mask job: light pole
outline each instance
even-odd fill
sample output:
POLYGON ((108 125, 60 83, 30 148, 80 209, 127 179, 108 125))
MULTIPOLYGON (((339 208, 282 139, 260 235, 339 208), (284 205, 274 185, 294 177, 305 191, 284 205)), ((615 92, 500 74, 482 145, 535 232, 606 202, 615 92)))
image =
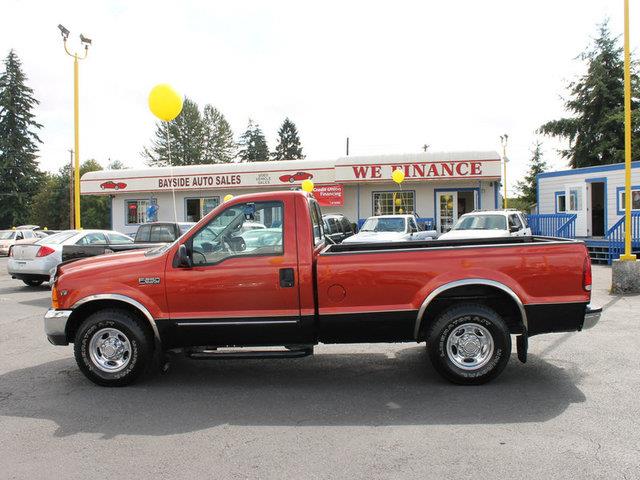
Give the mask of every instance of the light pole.
POLYGON ((69 193, 70 209, 69 213, 70 217, 70 229, 74 229, 74 182, 73 178, 74 172, 74 165, 73 167, 74 159, 74 153, 73 149, 69 149, 70 156, 70 160, 69 183, 69 193))
POLYGON ((80 209, 80 170, 79 159, 80 155, 79 150, 79 109, 78 86, 78 61, 86 58, 88 53, 88 48, 93 41, 82 34, 79 35, 81 43, 84 47, 84 51, 82 55, 70 51, 67 45, 67 41, 70 31, 60 24, 58 26, 62 36, 65 52, 70 56, 74 58, 74 153, 75 157, 74 168, 74 198, 75 228, 81 228, 80 209))
POLYGON ((504 189, 503 208, 506 209, 508 208, 507 192, 507 164, 509 160, 506 155, 506 149, 508 138, 508 134, 500 135, 500 138, 503 150, 503 157, 504 173, 503 175, 504 189))
POLYGON ((631 190, 631 130, 631 90, 630 67, 629 23, 629 0, 624 0, 624 107, 625 129, 624 133, 625 147, 625 249, 624 254, 620 256, 620 260, 625 261, 636 261, 636 255, 632 254, 632 222, 631 209, 632 205, 631 190))

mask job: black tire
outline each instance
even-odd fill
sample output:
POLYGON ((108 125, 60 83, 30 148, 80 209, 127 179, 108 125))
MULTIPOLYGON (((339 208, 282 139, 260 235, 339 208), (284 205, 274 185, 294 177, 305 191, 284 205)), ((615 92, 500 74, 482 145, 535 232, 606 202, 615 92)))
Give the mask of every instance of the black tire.
POLYGON ((41 280, 23 280, 23 283, 28 286, 31 287, 37 287, 41 285, 45 281, 41 280))
POLYGON ((135 381, 144 373, 148 371, 153 363, 154 340, 152 335, 135 315, 125 310, 115 309, 106 309, 95 312, 82 322, 77 331, 74 343, 74 352, 76 361, 83 374, 94 383, 102 386, 117 387, 128 385, 135 381), (90 350, 91 340, 97 332, 107 328, 116 330, 122 333, 130 345, 127 363, 122 370, 115 372, 106 371, 91 357, 90 350))
POLYGON ((452 307, 443 312, 435 321, 427 337, 427 346, 430 359, 437 372, 446 379, 454 383, 464 385, 476 385, 485 383, 497 377, 505 368, 509 360, 511 352, 511 338, 508 328, 503 320, 495 311, 488 307, 480 304, 466 304, 452 307), (450 357, 456 357, 457 348, 453 345, 448 345, 449 336, 467 333, 462 325, 480 325, 480 329, 471 328, 473 338, 484 338, 483 330, 490 334, 493 345, 493 352, 489 355, 476 367, 472 365, 463 368, 459 365, 464 364, 464 360, 457 363, 450 357))

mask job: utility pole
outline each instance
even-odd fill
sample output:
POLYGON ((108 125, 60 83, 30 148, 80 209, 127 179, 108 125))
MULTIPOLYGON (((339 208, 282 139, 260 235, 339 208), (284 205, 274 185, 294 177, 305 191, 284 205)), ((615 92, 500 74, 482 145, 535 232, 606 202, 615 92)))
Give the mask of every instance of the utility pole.
POLYGON ((509 160, 506 155, 506 148, 509 135, 505 134, 500 136, 501 143, 503 148, 503 157, 504 173, 503 175, 504 189, 503 208, 506 209, 508 208, 507 192, 507 164, 509 160))
POLYGON ((70 164, 69 187, 69 205, 70 225, 70 229, 74 229, 74 149, 69 150, 70 156, 70 164))
POLYGON ((346 156, 349 156, 349 137, 347 137, 346 140, 346 156))
POLYGON ((426 152, 427 152, 427 151, 430 146, 429 144, 424 144, 422 147, 423 151, 426 152))

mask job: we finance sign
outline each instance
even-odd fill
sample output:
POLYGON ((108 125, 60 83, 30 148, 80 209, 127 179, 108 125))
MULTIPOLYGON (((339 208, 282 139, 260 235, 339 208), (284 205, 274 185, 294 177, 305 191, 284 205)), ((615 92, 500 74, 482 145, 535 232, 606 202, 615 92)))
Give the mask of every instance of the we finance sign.
POLYGON ((406 180, 433 179, 463 179, 500 178, 500 159, 493 160, 474 160, 438 161, 407 163, 362 164, 342 165, 336 166, 336 181, 343 182, 372 181, 391 181, 392 172, 398 169, 404 171, 406 180))

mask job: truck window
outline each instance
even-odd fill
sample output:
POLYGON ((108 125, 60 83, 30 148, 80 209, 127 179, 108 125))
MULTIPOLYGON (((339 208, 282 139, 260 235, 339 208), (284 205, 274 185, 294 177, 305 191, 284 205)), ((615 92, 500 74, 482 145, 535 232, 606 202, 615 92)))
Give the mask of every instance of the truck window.
POLYGON ((509 215, 509 226, 512 227, 516 227, 518 231, 519 230, 522 229, 522 224, 519 219, 517 215, 513 214, 509 215))
POLYGON ((318 246, 323 242, 324 238, 323 224, 321 215, 319 207, 316 201, 310 198, 309 202, 310 216, 311 218, 314 246, 318 246))
POLYGON ((149 242, 150 234, 150 225, 143 225, 138 228, 138 230, 135 236, 135 240, 133 240, 137 243, 144 242, 149 242))
POLYGON ((279 256, 284 254, 283 241, 283 204, 279 202, 258 202, 234 205, 224 210, 212 219, 191 238, 191 252, 193 264, 197 266, 213 265, 221 262, 228 258, 243 256, 279 256), (263 228, 242 229, 245 222, 250 223, 260 223, 263 228))
POLYGON ((153 225, 151 229, 150 242, 172 242, 175 240, 175 236, 173 228, 173 225, 153 225))

